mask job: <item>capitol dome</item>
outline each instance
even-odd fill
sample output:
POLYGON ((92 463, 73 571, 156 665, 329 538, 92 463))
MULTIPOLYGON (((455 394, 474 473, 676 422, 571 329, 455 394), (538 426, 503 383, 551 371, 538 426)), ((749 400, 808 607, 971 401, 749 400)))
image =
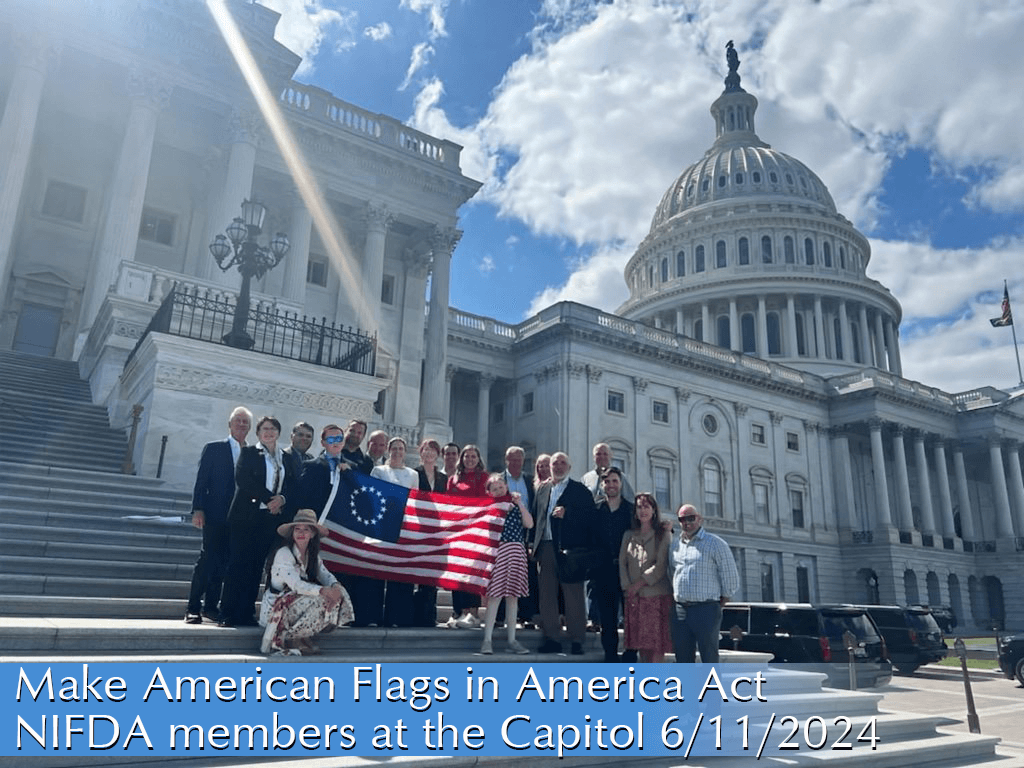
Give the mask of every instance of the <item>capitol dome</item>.
POLYGON ((620 315, 736 352, 767 359, 826 376, 872 367, 900 374, 898 331, 902 308, 888 290, 865 273, 870 257, 870 243, 838 210, 824 182, 803 163, 763 142, 755 133, 756 98, 740 87, 739 60, 731 44, 726 48, 729 67, 725 90, 711 106, 717 137, 702 158, 685 169, 667 189, 655 211, 649 232, 624 268, 631 297, 617 310, 620 315))

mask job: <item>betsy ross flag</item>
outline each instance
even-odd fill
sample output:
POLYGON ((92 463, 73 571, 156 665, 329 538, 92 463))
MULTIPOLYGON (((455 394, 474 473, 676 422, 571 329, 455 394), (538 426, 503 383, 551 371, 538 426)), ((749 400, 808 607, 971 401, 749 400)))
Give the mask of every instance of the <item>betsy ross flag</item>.
POLYGON ((409 489, 352 471, 340 472, 324 510, 320 511, 319 520, 329 528, 329 536, 321 544, 321 557, 329 570, 388 580, 434 585, 444 588, 485 594, 506 514, 505 509, 494 506, 491 498, 469 498, 409 489))
POLYGON ((1004 295, 1001 306, 1001 315, 996 318, 991 318, 990 322, 993 327, 999 327, 1012 326, 1013 322, 1007 286, 1004 283, 1004 295))

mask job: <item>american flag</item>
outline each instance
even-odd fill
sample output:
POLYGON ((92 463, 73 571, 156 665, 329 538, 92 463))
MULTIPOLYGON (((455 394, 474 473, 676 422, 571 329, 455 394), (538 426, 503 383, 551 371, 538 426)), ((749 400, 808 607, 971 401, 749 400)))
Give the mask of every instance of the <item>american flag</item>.
POLYGON ((443 588, 485 594, 507 511, 494 505, 491 498, 469 498, 409 489, 355 472, 341 472, 319 520, 330 529, 328 538, 321 543, 321 557, 329 570, 389 580, 435 585, 443 588))
POLYGON ((1004 283, 1004 295, 1001 306, 1001 315, 996 318, 991 318, 990 322, 993 327, 998 327, 1013 326, 1013 321, 1008 292, 1008 288, 1004 283))

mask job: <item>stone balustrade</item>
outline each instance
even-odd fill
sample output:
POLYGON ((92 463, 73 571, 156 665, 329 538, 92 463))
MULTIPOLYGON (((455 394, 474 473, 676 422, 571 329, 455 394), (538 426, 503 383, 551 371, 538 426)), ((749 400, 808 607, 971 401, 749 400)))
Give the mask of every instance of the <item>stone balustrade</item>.
POLYGON ((409 127, 391 117, 370 112, 337 98, 325 90, 293 81, 284 88, 279 98, 280 105, 288 112, 297 113, 330 127, 358 135, 365 139, 406 152, 458 172, 460 168, 461 147, 453 142, 436 138, 409 127))

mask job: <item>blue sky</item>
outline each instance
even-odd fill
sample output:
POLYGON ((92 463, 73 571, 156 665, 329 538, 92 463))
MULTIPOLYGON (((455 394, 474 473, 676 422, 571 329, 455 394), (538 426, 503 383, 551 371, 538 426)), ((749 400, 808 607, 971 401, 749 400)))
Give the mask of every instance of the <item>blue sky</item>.
POLYGON ((954 392, 986 385, 1008 387, 1018 380, 1009 329, 992 329, 1005 279, 1024 319, 1024 141, 1024 65, 1015 53, 1024 33, 1024 3, 1008 0, 821 0, 734 0, 730 3, 669 0, 513 0, 260 0, 282 13, 277 38, 305 58, 297 77, 365 108, 391 115, 433 135, 463 143, 462 170, 485 185, 459 215, 464 235, 454 255, 450 303, 467 311, 515 323, 553 301, 571 299, 613 311, 627 296, 621 269, 647 231, 656 204, 675 176, 701 156, 714 137, 709 104, 722 91, 725 41, 737 42, 744 88, 758 97, 757 127, 760 138, 803 161, 825 181, 839 208, 872 242, 869 275, 886 285, 903 305, 902 348, 905 377, 954 392))

